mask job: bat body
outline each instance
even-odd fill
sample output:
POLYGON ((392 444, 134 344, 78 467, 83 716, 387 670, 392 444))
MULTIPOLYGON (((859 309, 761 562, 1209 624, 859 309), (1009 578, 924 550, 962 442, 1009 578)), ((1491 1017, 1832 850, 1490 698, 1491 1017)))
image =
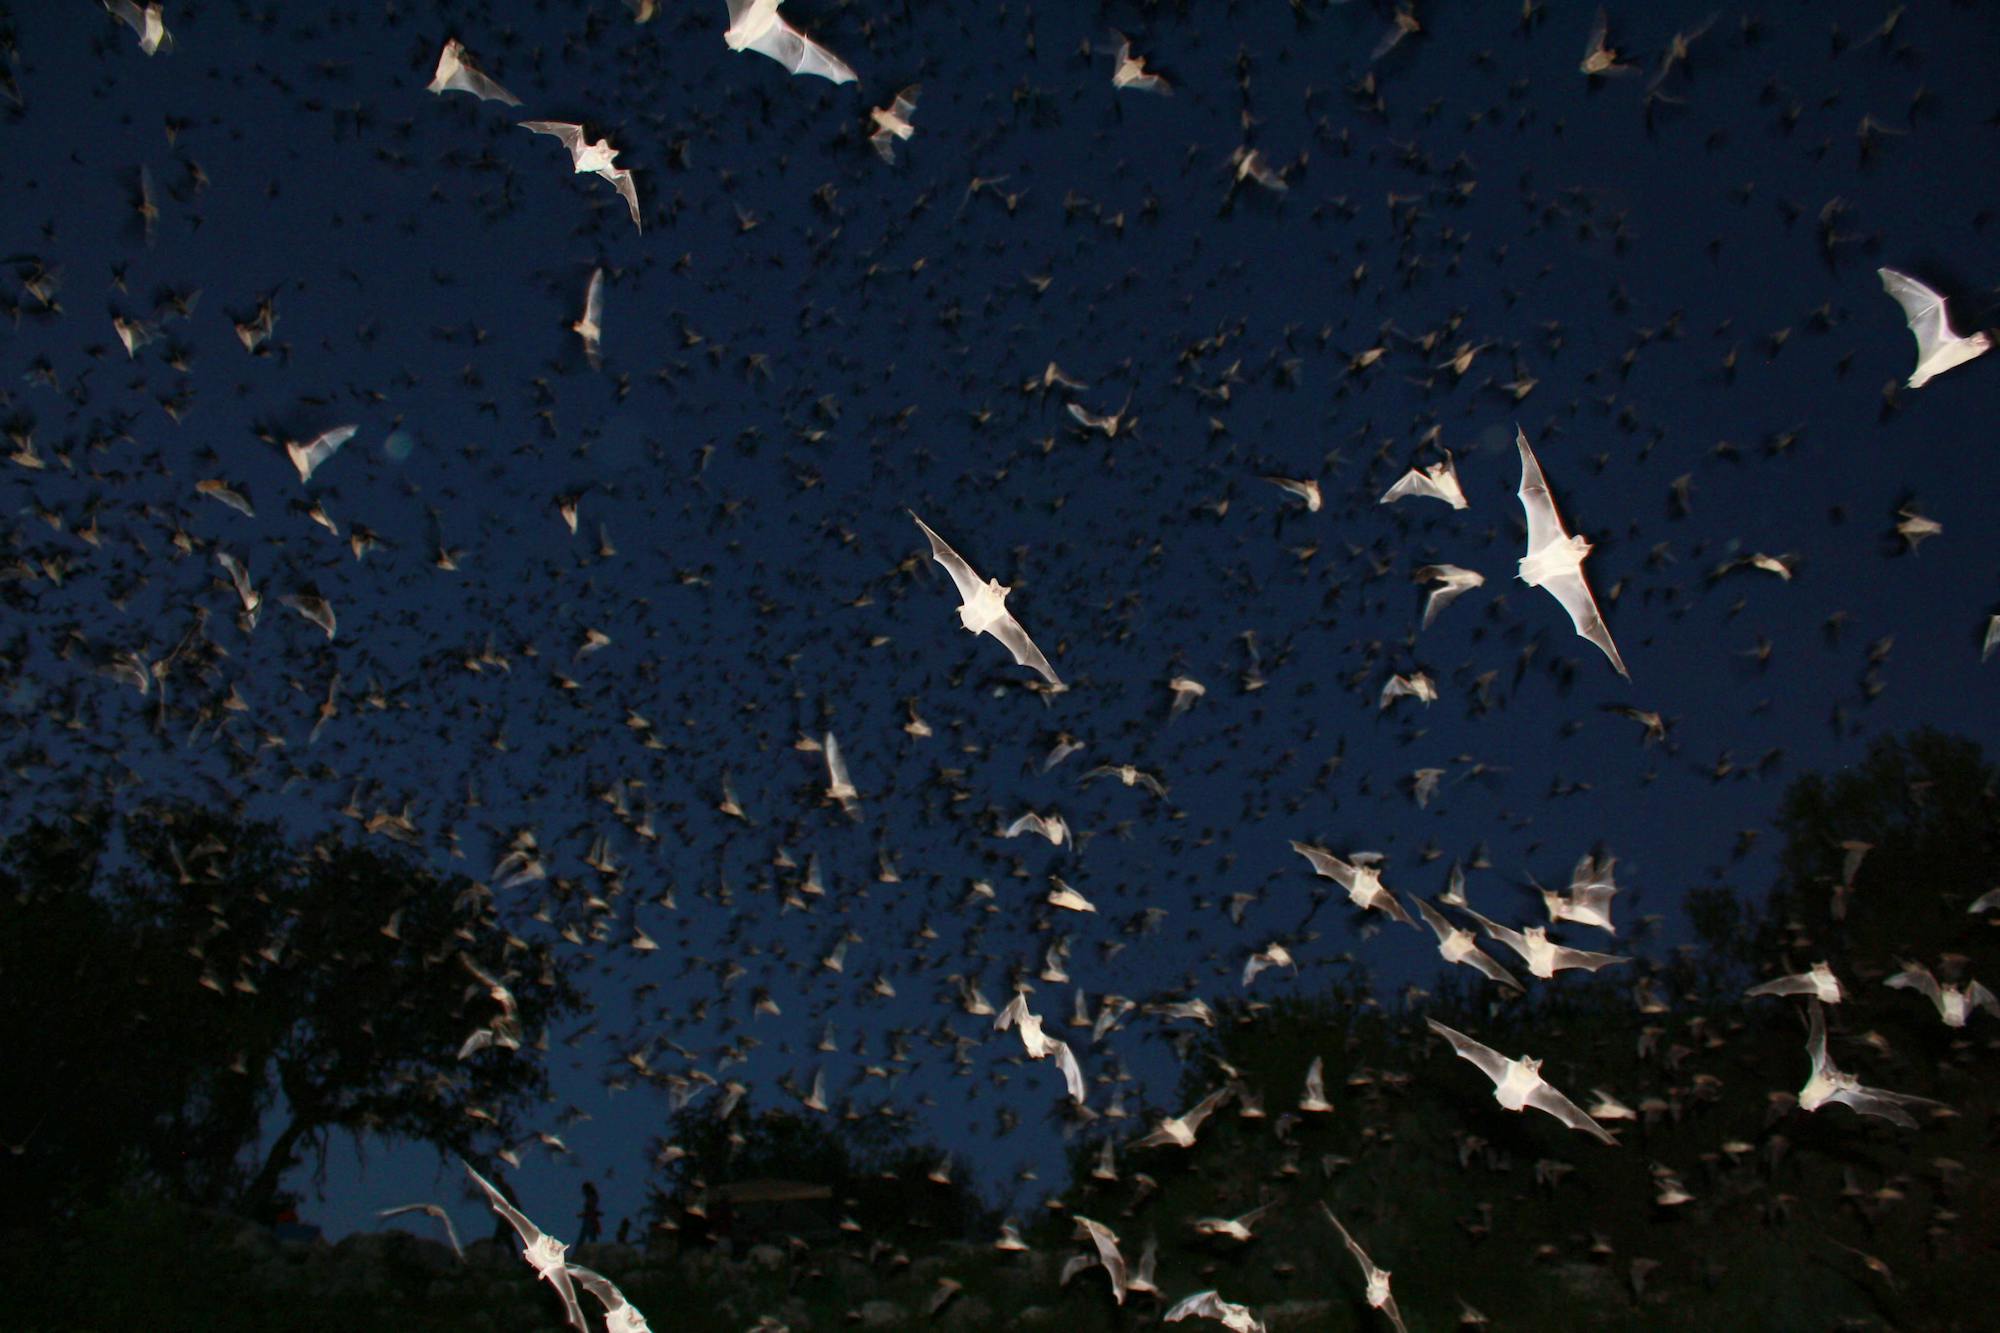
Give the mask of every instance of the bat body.
POLYGON ((1537 461, 1524 435, 1517 426, 1517 443, 1523 472, 1517 495, 1527 516, 1527 552, 1518 563, 1518 577, 1531 587, 1543 587, 1560 602, 1570 617, 1577 633, 1599 647, 1622 677, 1630 678, 1580 569, 1592 546, 1583 537, 1570 535, 1563 525, 1537 461))

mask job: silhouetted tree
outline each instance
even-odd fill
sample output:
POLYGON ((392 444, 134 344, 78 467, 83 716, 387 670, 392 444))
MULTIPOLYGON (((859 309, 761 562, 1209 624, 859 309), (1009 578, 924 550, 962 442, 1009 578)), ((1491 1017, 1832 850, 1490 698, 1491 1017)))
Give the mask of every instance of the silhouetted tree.
POLYGON ((506 1133, 547 1086, 534 1050, 486 1049, 459 1061, 462 1041, 502 1011, 460 956, 511 988, 519 1031, 530 1034, 580 1002, 566 965, 510 932, 489 892, 465 878, 441 879, 406 854, 324 838, 299 847, 272 826, 163 805, 112 822, 96 811, 22 831, 0 851, 0 996, 41 1020, 0 1054, 0 1133, 28 1139, 0 1184, 0 1216, 13 1223, 86 1200, 117 1184, 148 1185, 184 1202, 268 1213, 287 1169, 335 1130, 413 1139, 465 1154, 506 1133), (270 1144, 260 1144, 262 1124, 275 1111, 280 1129, 270 1144))

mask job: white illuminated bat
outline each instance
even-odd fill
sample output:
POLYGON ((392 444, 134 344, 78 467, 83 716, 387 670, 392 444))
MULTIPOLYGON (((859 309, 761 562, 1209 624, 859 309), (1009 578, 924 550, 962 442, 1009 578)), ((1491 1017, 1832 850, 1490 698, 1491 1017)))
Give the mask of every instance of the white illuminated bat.
POLYGON ((483 100, 498 100, 509 106, 520 106, 520 99, 478 69, 464 46, 455 39, 449 39, 441 52, 433 79, 426 90, 439 95, 447 91, 459 91, 472 94, 483 100))
POLYGON ((930 541, 933 559, 951 576, 962 602, 958 612, 962 626, 969 632, 991 634, 1009 649, 1016 663, 1037 670, 1053 687, 1064 688, 1054 670, 1017 621, 1006 609, 1005 600, 1012 590, 991 579, 982 582, 970 565, 919 518, 911 513, 913 519, 930 541))
POLYGON ((1904 311, 1908 325, 1918 344, 1918 358, 1916 368, 1906 382, 1909 388, 1919 387, 1935 376, 1984 354, 1993 344, 1983 331, 1961 337, 1951 330, 1942 296, 1922 283, 1900 272, 1885 267, 1877 270, 1884 290, 1896 300, 1904 311))
POLYGON ((1494 1099, 1505 1109, 1517 1112, 1531 1107, 1552 1115, 1573 1129, 1588 1133, 1613 1146, 1618 1143, 1612 1135, 1565 1096, 1543 1080, 1539 1073, 1541 1061, 1525 1056, 1517 1060, 1507 1058, 1461 1033, 1427 1018, 1428 1026, 1451 1043, 1456 1054, 1479 1068, 1494 1084, 1494 1099))
POLYGON ((1572 620, 1578 634, 1600 647, 1622 677, 1630 678, 1580 569, 1592 547, 1583 537, 1570 535, 1563 525, 1534 454, 1518 425, 1516 438, 1523 470, 1518 495, 1525 512, 1528 530, 1527 552, 1518 563, 1518 578, 1532 587, 1543 587, 1560 601, 1572 620))

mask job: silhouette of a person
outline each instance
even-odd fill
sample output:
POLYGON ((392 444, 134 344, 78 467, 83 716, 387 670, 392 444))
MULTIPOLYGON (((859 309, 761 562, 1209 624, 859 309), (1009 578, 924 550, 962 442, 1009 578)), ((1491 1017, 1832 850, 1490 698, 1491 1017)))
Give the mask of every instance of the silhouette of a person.
POLYGON ((594 1183, 585 1182, 582 1187, 583 1203, 576 1242, 580 1244, 594 1243, 601 1239, 603 1215, 599 1201, 599 1195, 594 1183))

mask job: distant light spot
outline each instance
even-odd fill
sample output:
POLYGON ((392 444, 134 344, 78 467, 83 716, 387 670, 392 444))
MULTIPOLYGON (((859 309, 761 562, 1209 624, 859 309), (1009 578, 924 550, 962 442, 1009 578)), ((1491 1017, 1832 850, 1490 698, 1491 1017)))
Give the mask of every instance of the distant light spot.
POLYGON ((399 429, 389 434, 383 445, 383 451, 391 461, 402 462, 408 458, 414 447, 415 439, 409 432, 399 429))

